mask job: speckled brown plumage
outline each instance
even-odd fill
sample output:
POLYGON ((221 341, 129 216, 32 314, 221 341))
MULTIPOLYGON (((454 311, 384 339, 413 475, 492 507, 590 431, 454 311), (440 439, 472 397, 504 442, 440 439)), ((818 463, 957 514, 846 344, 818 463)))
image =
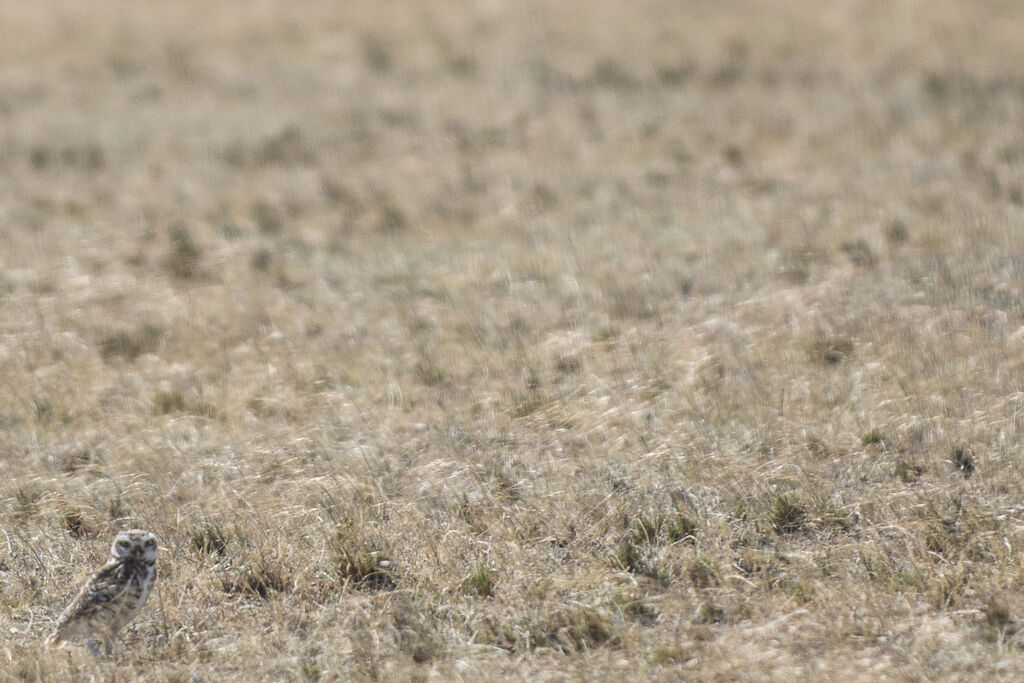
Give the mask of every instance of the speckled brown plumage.
POLYGON ((113 641, 118 631, 137 615, 147 601, 156 577, 155 563, 157 548, 155 535, 147 531, 135 529, 119 533, 112 543, 110 560, 92 575, 60 617, 56 629, 47 642, 53 646, 75 637, 87 638, 91 651, 98 652, 97 640, 103 639, 105 654, 111 654, 113 641))

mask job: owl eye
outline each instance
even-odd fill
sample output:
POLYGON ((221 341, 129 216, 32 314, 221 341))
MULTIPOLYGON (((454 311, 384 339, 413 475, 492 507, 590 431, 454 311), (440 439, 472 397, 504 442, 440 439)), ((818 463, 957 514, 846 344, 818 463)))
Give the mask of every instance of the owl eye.
POLYGON ((132 544, 127 540, 122 540, 120 541, 119 542, 119 546, 125 548, 129 547, 132 544))
POLYGON ((147 547, 151 547, 155 545, 155 541, 152 539, 148 539, 145 543, 146 548, 147 547))

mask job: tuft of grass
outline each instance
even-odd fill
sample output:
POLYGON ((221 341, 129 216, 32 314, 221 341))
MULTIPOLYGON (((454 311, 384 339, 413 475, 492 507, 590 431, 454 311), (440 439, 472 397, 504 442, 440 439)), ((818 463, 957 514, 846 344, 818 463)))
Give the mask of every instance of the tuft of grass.
POLYGON ((952 458, 954 466, 960 471, 965 479, 969 478, 974 474, 975 470, 974 457, 970 450, 962 446, 955 446, 952 451, 952 458))
POLYGON ((290 576, 290 570, 278 560, 259 556, 234 569, 221 581, 221 589, 227 594, 239 594, 267 600, 271 595, 290 592, 292 587, 290 576))
POLYGON ((494 583, 493 574, 490 568, 481 563, 473 573, 462 581, 462 589, 465 593, 481 597, 492 597, 494 593, 494 583))
POLYGON ((223 417, 214 405, 202 400, 192 392, 187 392, 178 386, 170 389, 159 389, 153 393, 153 412, 157 415, 167 415, 175 413, 182 413, 216 419, 223 417))
POLYGON ((632 532, 632 539, 635 544, 640 544, 653 545, 657 544, 661 523, 661 519, 653 519, 644 515, 640 515, 634 520, 632 532))
POLYGON ((565 653, 593 650, 598 647, 615 644, 621 638, 616 634, 610 613, 594 606, 585 606, 572 611, 558 610, 526 626, 528 634, 528 649, 546 647, 565 653))
POLYGON ((192 530, 190 534, 190 539, 192 547, 201 554, 206 555, 215 555, 219 557, 223 557, 227 548, 227 538, 221 527, 213 524, 208 523, 200 526, 192 530))
POLYGON ((697 522, 685 515, 676 515, 668 520, 665 524, 666 535, 671 543, 683 541, 696 542, 700 527, 697 522))
POLYGON ((114 520, 115 521, 129 517, 129 509, 122 496, 118 495, 110 498, 107 504, 107 514, 110 520, 114 520))
POLYGON ((887 438, 885 432, 879 429, 873 429, 861 436, 860 439, 862 446, 868 446, 878 444, 884 444, 887 438))
POLYGON ((389 552, 365 541, 353 543, 339 538, 335 545, 336 560, 335 564, 337 576, 340 580, 361 590, 382 591, 391 591, 397 587, 397 577, 389 552))
POLYGON ((299 673, 300 677, 304 683, 318 683, 323 676, 324 672, 321 666, 315 660, 304 659, 300 662, 299 673))
POLYGON ((790 534, 803 530, 807 521, 807 508, 794 494, 782 494, 774 497, 770 512, 770 523, 778 534, 790 534))
POLYGON ((95 533, 92 525, 88 522, 85 514, 80 508, 74 507, 66 507, 61 510, 59 514, 62 526, 73 538, 79 538, 92 537, 95 533))

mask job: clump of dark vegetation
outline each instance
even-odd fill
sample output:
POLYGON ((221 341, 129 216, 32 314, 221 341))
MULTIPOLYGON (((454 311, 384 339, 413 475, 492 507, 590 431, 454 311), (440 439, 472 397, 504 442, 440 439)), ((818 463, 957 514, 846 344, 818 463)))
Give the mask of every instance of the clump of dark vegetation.
POLYGON ((289 579, 290 571, 276 558, 270 558, 259 556, 234 569, 222 581, 222 591, 231 594, 238 594, 265 599, 276 593, 286 593, 291 591, 293 585, 289 579))
POLYGON ((480 564, 475 571, 462 582, 462 588, 465 593, 481 597, 489 597, 493 596, 494 590, 494 581, 493 574, 490 568, 485 565, 480 564))
POLYGON ((29 150, 29 160, 34 169, 41 171, 52 167, 75 168, 90 171, 96 171, 104 167, 106 160, 106 156, 102 147, 96 143, 83 143, 81 144, 71 144, 61 147, 54 147, 47 144, 35 144, 29 150))
POLYGON ((397 586, 397 576, 388 550, 366 541, 353 542, 349 539, 339 537, 335 543, 335 564, 336 574, 339 580, 361 590, 382 591, 394 590, 397 586))
POLYGON ((863 239, 858 240, 843 242, 840 249, 845 253, 850 262, 857 266, 864 268, 871 268, 877 264, 877 258, 867 241, 863 239))
POLYGON ((612 565, 622 570, 655 579, 659 581, 667 581, 668 575, 665 569, 658 563, 652 550, 636 543, 631 539, 625 539, 612 554, 612 565))
POLYGON ((699 524, 684 514, 656 515, 651 516, 642 514, 633 519, 631 531, 631 541, 640 546, 661 546, 667 543, 674 543, 682 541, 692 542, 696 540, 696 536, 699 531, 699 524))
POLYGON ((904 460, 899 460, 896 465, 894 474, 904 483, 912 483, 918 481, 925 468, 916 464, 908 462, 904 460))
POLYGON ((700 527, 697 522, 685 515, 675 515, 666 521, 664 527, 669 541, 674 542, 684 541, 691 542, 695 542, 700 527))
POLYGON ((95 530, 87 520, 85 513, 79 508, 71 506, 63 508, 60 512, 60 518, 63 528, 74 538, 83 538, 95 536, 95 530))
POLYGON ((165 261, 167 268, 174 277, 183 280, 195 279, 200 273, 201 251, 194 239, 191 232, 185 225, 180 224, 170 228, 169 237, 170 248, 165 261))
POLYGON ((103 336, 98 343, 99 352, 104 359, 108 359, 120 357, 128 360, 133 360, 143 354, 157 351, 165 333, 161 327, 151 324, 145 324, 139 327, 121 329, 103 336))
POLYGON ((153 412, 157 415, 166 415, 174 413, 181 413, 215 419, 222 416, 214 405, 201 399, 195 392, 187 391, 180 387, 173 387, 169 389, 160 389, 154 392, 153 399, 153 412))
MULTIPOLYGON (((598 606, 581 606, 568 609, 554 609, 532 619, 527 618, 500 620, 493 617, 486 618, 474 630, 476 642, 487 644, 514 653, 528 652, 540 648, 547 648, 563 653, 587 651, 606 645, 613 646, 621 641, 621 637, 616 633, 611 612, 598 606)), ((646 605, 629 607, 638 601, 625 599, 625 610, 635 610, 638 619, 649 618, 652 612, 646 605)))
POLYGON ((252 162, 258 166, 281 165, 310 165, 316 163, 318 155, 314 147, 307 140, 300 126, 292 124, 288 124, 275 133, 268 136, 257 145, 252 154, 252 162))
POLYGON ((812 362, 819 365, 836 365, 847 359, 853 354, 854 348, 852 340, 848 337, 840 335, 826 335, 815 340, 808 346, 808 354, 812 362))
POLYGON ((192 530, 190 534, 190 539, 192 547, 198 552, 204 555, 214 555, 219 557, 223 557, 227 548, 227 538, 222 528, 217 525, 206 523, 192 530))
POLYGON ((377 230, 382 233, 387 234, 392 234, 400 232, 404 230, 408 227, 409 223, 405 214, 391 198, 382 195, 378 208, 377 230))
POLYGON ((975 471, 974 457, 970 450, 962 446, 955 446, 952 451, 952 457, 954 465, 962 474, 965 479, 971 477, 975 471))
POLYGON ((99 461, 99 450, 92 445, 79 443, 71 445, 61 449, 56 458, 62 473, 70 474, 75 472, 99 461))
POLYGON ((595 607, 583 607, 574 611, 558 611, 534 623, 529 625, 529 648, 548 647, 564 652, 585 651, 612 642, 616 639, 610 616, 606 612, 595 607))
POLYGON ((906 243, 909 238, 909 231, 905 223, 900 218, 894 218, 886 228, 885 235, 888 242, 893 245, 900 245, 906 243))
POLYGON ((807 522, 807 507, 793 494, 780 494, 773 499, 770 514, 770 523, 778 534, 791 534, 802 530, 807 522))
POLYGON ((885 432, 879 429, 872 429, 861 436, 860 442, 864 446, 868 446, 878 444, 884 444, 887 438, 885 432))

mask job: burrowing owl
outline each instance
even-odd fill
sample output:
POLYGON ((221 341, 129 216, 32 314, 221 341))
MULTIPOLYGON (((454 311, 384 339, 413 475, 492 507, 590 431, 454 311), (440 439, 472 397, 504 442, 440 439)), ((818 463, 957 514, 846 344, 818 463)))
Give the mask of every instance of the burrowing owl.
POLYGON ((147 531, 134 529, 118 533, 111 546, 111 558, 105 565, 92 575, 61 615, 56 630, 46 641, 53 646, 73 637, 84 637, 88 640, 89 648, 94 654, 98 653, 97 639, 103 638, 105 654, 110 655, 116 633, 139 612, 147 600, 156 577, 155 563, 157 551, 156 535, 147 531))

